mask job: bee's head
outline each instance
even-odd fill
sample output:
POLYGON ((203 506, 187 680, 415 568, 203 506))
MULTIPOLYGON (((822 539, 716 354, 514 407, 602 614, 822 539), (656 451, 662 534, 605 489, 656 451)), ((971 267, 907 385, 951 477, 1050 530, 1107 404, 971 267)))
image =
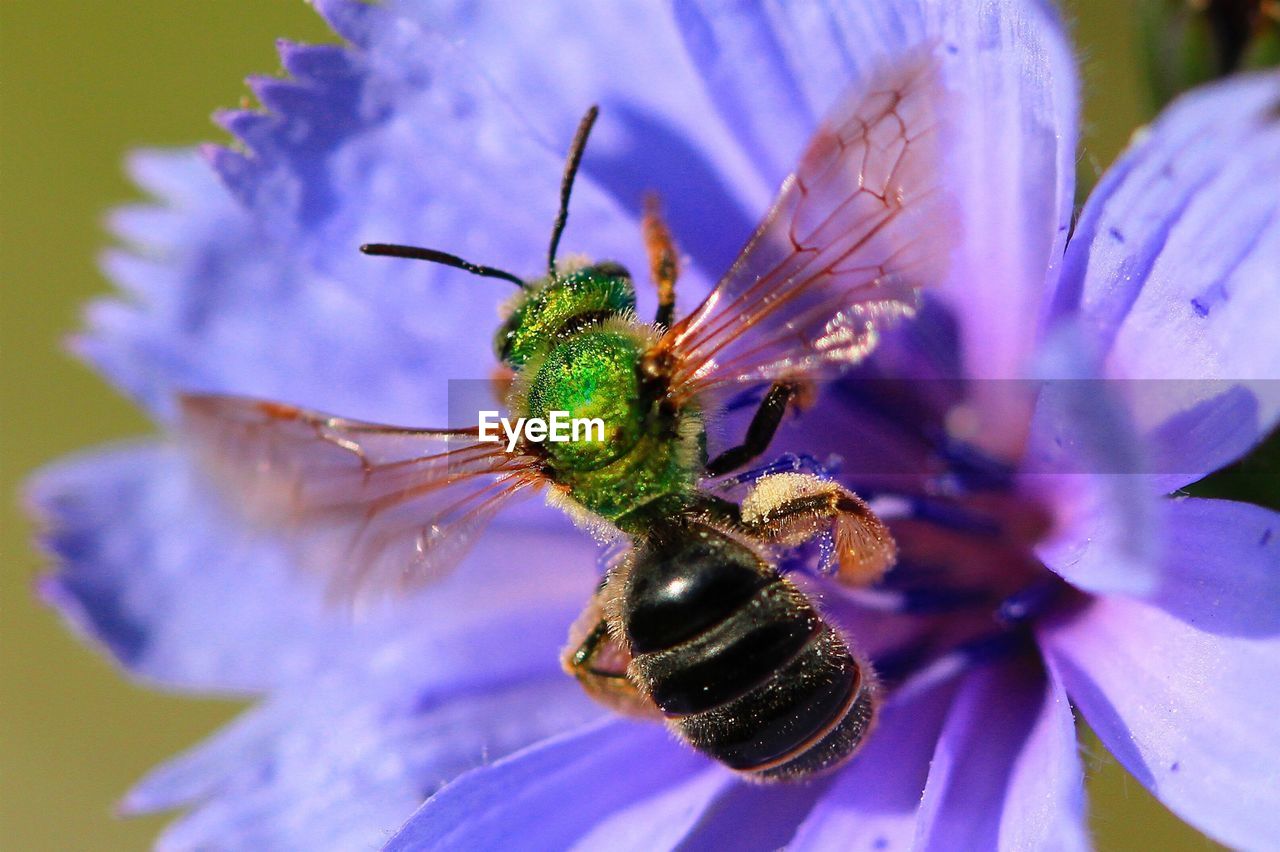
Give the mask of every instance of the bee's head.
POLYGON ((589 325, 614 317, 628 316, 634 313, 636 302, 634 286, 629 271, 615 262, 602 262, 597 264, 581 266, 532 282, 508 302, 506 319, 495 337, 495 351, 500 360, 514 369, 519 369, 532 358, 544 354, 564 336, 589 325))

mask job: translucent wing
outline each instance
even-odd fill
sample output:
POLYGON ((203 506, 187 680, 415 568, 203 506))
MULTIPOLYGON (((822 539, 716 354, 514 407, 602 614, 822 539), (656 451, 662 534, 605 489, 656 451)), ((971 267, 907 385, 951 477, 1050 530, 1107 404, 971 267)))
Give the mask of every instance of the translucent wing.
POLYGON ((862 358, 876 346, 879 328, 915 309, 919 289, 944 278, 959 222, 952 195, 945 189, 941 141, 945 93, 933 51, 924 51, 871 77, 867 84, 843 98, 820 127, 772 208, 733 265, 701 306, 669 330, 660 343, 673 354, 674 391, 683 397, 728 384, 764 381, 786 376, 820 378, 862 358))
POLYGON ((288 528, 302 565, 327 577, 332 598, 351 600, 380 593, 401 592, 440 576, 463 558, 488 520, 507 499, 543 483, 537 458, 507 453, 501 444, 478 440, 476 430, 415 430, 347 420, 278 403, 231 396, 191 395, 182 397, 183 432, 251 519, 288 528))

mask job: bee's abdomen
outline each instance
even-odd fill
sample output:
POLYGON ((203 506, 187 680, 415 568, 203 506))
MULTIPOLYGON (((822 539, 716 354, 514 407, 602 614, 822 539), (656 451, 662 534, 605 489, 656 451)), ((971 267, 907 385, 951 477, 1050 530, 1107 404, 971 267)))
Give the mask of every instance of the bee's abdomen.
POLYGON ((722 622, 750 602, 759 591, 769 585, 772 578, 759 570, 754 560, 738 558, 744 554, 726 549, 727 539, 710 538, 682 544, 678 549, 662 550, 649 555, 630 576, 626 600, 628 638, 633 654, 670 649, 722 622))
POLYGON ((813 612, 796 614, 788 601, 787 589, 778 582, 761 589, 726 617, 688 640, 663 650, 645 654, 639 667, 646 679, 651 697, 668 715, 687 715, 712 710, 744 695, 765 684, 804 655, 824 626, 813 612))
POLYGON ((633 652, 631 675, 691 746, 729 766, 766 780, 809 775, 838 764, 855 750, 872 717, 872 690, 842 637, 823 621, 800 590, 755 559, 744 559, 730 546, 708 554, 697 547, 635 566, 622 609, 627 616, 648 613, 649 619, 625 619, 633 652))
POLYGON ((861 666, 851 657, 843 640, 824 624, 816 636, 785 666, 777 670, 771 678, 730 702, 701 712, 675 718, 674 723, 690 744, 734 769, 749 772, 762 779, 781 779, 807 776, 838 765, 855 751, 873 717, 872 693, 863 678, 861 666))

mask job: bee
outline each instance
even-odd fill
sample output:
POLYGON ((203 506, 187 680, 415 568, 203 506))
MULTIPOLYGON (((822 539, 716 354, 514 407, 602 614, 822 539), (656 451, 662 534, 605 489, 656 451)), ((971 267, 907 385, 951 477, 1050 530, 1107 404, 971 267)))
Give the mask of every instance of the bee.
POLYGON ((698 307, 680 319, 674 314, 679 255, 654 203, 646 208, 642 228, 659 303, 653 323, 638 319, 632 275, 617 262, 557 263, 571 192, 598 110, 587 111, 569 151, 544 276, 531 280, 433 249, 387 244, 363 245, 366 254, 426 260, 519 286, 495 339, 496 356, 511 376, 506 406, 519 416, 545 418, 557 411, 604 421, 604 439, 504 444, 482 440, 479 429, 413 429, 356 421, 280 403, 233 396, 192 394, 182 397, 183 430, 257 517, 270 517, 291 528, 301 564, 322 572, 339 598, 405 590, 441 575, 462 558, 488 521, 509 499, 539 490, 581 522, 628 544, 571 630, 562 663, 590 695, 615 710, 663 719, 686 744, 757 781, 803 779, 838 766, 855 752, 873 722, 877 699, 874 673, 799 586, 777 568, 780 551, 817 539, 830 543, 837 581, 871 583, 892 566, 896 550, 890 532, 861 499, 821 474, 792 471, 741 477, 746 494, 735 502, 706 484, 747 467, 766 452, 785 415, 813 383, 831 378, 872 351, 885 325, 914 312, 921 288, 944 278, 957 221, 942 162, 946 93, 932 49, 924 51, 880 71, 837 101, 741 254, 698 307), (708 459, 705 423, 729 393, 768 384, 741 442, 708 459))

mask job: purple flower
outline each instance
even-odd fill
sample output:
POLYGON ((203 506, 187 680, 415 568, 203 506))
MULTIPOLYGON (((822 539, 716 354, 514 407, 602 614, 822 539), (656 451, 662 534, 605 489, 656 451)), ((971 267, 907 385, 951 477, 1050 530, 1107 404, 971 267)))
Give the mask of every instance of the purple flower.
POLYGON ((637 219, 646 190, 660 192, 687 263, 679 298, 687 311, 730 262, 833 97, 878 65, 931 43, 963 108, 954 127, 963 230, 952 273, 864 365, 783 434, 774 448, 842 456, 842 477, 891 519, 903 560, 876 589, 849 592, 825 584, 825 609, 876 662, 888 689, 880 723, 854 762, 815 785, 752 786, 673 741, 661 727, 618 719, 592 704, 558 667, 557 653, 595 581, 595 546, 556 511, 530 503, 503 514, 456 574, 393 610, 356 622, 325 607, 320 585, 291 571, 280 543, 248 533, 178 450, 161 439, 98 451, 43 471, 29 493, 58 566, 40 588, 76 629, 105 646, 135 677, 167 688, 261 697, 259 704, 221 734, 152 773, 124 801, 129 812, 191 807, 161 838, 167 848, 479 848, 516 840, 526 848, 781 847, 959 848, 1087 846, 1073 706, 1128 769, 1176 813, 1225 844, 1259 847, 1280 835, 1280 515, 1249 504, 1168 496, 1246 452, 1280 420, 1280 347, 1267 329, 1280 310, 1280 202, 1268 177, 1280 171, 1280 74, 1243 77, 1184 97, 1138 138, 1089 199, 1068 245, 1078 104, 1072 54, 1055 14, 1037 2, 627 3, 426 3, 317 2, 346 47, 280 46, 288 77, 250 80, 266 109, 218 116, 244 147, 136 155, 132 173, 160 202, 117 212, 112 227, 127 245, 105 261, 123 293, 93 305, 76 350, 168 425, 178 390, 218 391, 274 398, 365 419, 427 426, 445 421, 447 379, 484 376, 499 287, 437 266, 368 260, 353 249, 364 241, 422 242, 513 271, 537 269, 556 202, 561 157, 582 108, 598 101, 603 113, 577 188, 565 247, 646 269, 637 219))

